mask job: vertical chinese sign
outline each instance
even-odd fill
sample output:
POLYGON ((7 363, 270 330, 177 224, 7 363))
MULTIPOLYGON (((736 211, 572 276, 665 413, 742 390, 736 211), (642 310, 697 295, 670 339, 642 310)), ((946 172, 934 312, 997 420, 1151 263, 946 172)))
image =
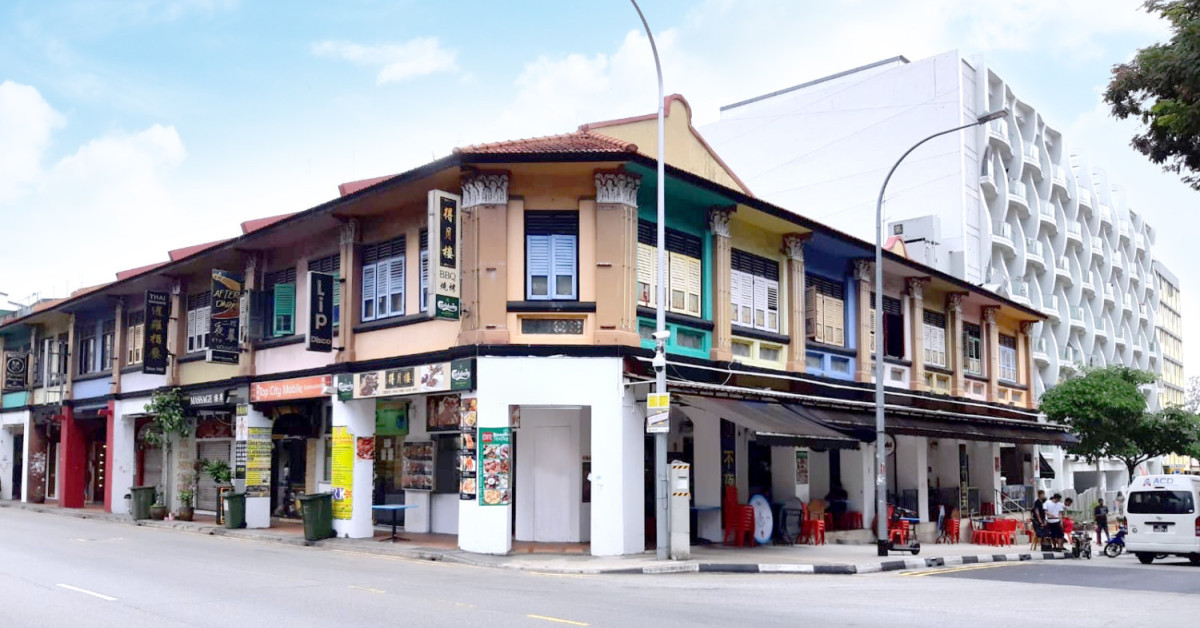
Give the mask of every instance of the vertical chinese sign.
POLYGON ((331 480, 333 491, 332 515, 334 519, 349 520, 352 516, 353 492, 353 471, 355 456, 355 447, 354 438, 346 426, 333 426, 332 431, 331 480))
POLYGON ((145 292, 146 310, 143 337, 144 356, 142 368, 142 372, 146 374, 162 375, 166 374, 168 355, 167 348, 168 326, 170 314, 170 296, 168 292, 151 290, 145 292))
POLYGON ((211 287, 211 308, 207 358, 208 362, 227 364, 238 364, 240 356, 240 334, 242 295, 242 277, 223 270, 213 269, 211 287))
POLYGON ((428 231, 431 245, 436 244, 437 248, 430 257, 431 263, 428 302, 432 304, 431 317, 458 320, 460 316, 460 272, 459 209, 461 197, 438 190, 430 190, 428 197, 428 231))

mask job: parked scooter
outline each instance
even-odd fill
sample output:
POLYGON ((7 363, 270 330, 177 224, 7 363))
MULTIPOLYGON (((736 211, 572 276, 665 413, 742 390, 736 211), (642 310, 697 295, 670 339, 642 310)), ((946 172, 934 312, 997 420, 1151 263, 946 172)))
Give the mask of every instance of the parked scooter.
POLYGON ((1074 558, 1083 558, 1092 559, 1092 546, 1090 529, 1091 523, 1075 526, 1070 535, 1072 546, 1071 552, 1074 558))
POLYGON ((1117 533, 1111 537, 1104 547, 1104 554, 1111 558, 1115 558, 1125 551, 1125 537, 1128 531, 1126 525, 1121 525, 1118 529, 1117 533))

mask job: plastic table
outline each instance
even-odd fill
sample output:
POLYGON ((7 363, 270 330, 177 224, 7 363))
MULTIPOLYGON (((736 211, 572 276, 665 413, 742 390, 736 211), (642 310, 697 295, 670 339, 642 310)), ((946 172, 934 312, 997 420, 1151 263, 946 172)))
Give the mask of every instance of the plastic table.
POLYGON ((411 540, 406 538, 397 536, 396 532, 397 520, 397 512, 417 507, 415 505, 401 504, 385 504, 381 505, 373 505, 372 510, 382 510, 391 511, 392 515, 391 524, 392 528, 390 537, 379 539, 381 542, 386 541, 406 541, 411 540))

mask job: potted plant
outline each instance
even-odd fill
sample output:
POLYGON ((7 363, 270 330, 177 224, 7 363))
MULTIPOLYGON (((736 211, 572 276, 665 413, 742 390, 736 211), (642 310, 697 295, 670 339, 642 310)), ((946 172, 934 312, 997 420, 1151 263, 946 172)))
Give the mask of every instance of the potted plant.
POLYGON ((163 492, 156 492, 155 503, 151 505, 149 514, 152 520, 161 521, 165 519, 167 512, 167 508, 163 500, 163 492))
POLYGON ((224 501, 226 492, 232 489, 231 481, 232 477, 232 471, 228 463, 222 460, 201 460, 199 464, 200 470, 209 476, 212 481, 217 485, 217 522, 220 526, 224 521, 224 501))
MULTIPOLYGON (((176 437, 186 437, 192 428, 191 421, 185 414, 183 397, 178 387, 155 391, 146 407, 146 411, 151 417, 145 433, 144 439, 147 445, 160 448, 162 453, 164 473, 170 467, 169 454, 176 437)), ((157 519, 164 518, 154 516, 156 506, 161 506, 165 512, 166 504, 170 503, 168 492, 169 483, 164 481, 157 492, 155 505, 151 507, 151 517, 157 519)), ((194 498, 194 478, 192 484, 187 487, 192 489, 192 494, 194 498)))
POLYGON ((176 515, 177 519, 183 521, 192 521, 194 516, 194 503, 196 488, 196 473, 188 471, 179 475, 179 499, 180 505, 176 515))

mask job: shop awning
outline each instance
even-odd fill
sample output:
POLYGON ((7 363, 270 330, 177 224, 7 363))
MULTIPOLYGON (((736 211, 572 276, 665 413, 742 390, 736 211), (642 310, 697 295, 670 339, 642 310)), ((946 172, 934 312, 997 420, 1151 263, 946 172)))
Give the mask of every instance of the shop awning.
POLYGON ((729 420, 755 433, 755 441, 763 445, 812 447, 824 449, 856 448, 860 445, 857 439, 798 415, 775 402, 725 399, 682 394, 675 394, 674 398, 684 413, 694 418, 701 415, 729 420))
POLYGON ((1039 452, 1039 477, 1043 479, 1055 479, 1055 472, 1053 467, 1039 452))
MULTIPOLYGON (((1064 428, 1052 424, 951 413, 925 416, 888 413, 886 417, 887 433, 927 437, 1021 444, 1038 444, 1068 446, 1076 443, 1077 439, 1064 428)), ((841 410, 788 403, 783 405, 799 416, 843 432, 853 434, 866 441, 874 440, 875 420, 874 412, 841 410)))

